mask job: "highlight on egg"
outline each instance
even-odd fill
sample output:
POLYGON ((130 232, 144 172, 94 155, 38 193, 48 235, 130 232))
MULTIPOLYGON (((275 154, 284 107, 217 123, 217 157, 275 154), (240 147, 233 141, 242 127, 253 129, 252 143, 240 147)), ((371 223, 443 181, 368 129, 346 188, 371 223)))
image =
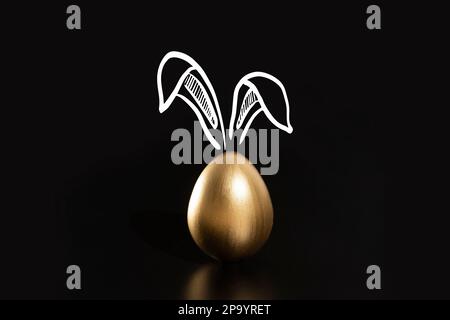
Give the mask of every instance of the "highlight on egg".
POLYGON ((233 152, 225 152, 214 159, 202 172, 196 182, 190 198, 187 217, 189 230, 196 244, 208 255, 218 260, 225 261, 238 260, 256 253, 263 245, 271 233, 273 222, 273 208, 268 190, 260 174, 249 160, 239 153, 233 152))

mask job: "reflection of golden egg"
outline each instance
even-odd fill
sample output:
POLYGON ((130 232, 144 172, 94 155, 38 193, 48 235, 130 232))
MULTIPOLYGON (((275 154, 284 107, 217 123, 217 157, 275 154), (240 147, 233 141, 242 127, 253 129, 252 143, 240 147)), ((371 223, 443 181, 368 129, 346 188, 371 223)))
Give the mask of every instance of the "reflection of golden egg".
POLYGON ((273 209, 269 193, 262 178, 254 166, 243 155, 233 152, 228 152, 217 157, 203 170, 194 187, 190 200, 188 210, 188 224, 190 232, 194 240, 201 249, 209 255, 219 260, 236 260, 253 254, 264 244, 271 232, 273 221, 273 209))
POLYGON ((274 295, 274 290, 271 275, 258 264, 252 266, 244 263, 234 264, 228 264, 208 263, 200 266, 190 275, 183 289, 181 298, 189 300, 250 300, 273 299, 274 295))

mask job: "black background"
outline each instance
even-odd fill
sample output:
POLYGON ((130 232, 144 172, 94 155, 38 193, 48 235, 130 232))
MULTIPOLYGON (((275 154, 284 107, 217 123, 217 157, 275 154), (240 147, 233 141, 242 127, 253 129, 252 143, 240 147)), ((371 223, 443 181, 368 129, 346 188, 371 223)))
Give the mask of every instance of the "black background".
MULTIPOLYGON (((366 27, 366 3, 293 3, 231 2, 143 4, 142 3, 81 3, 82 31, 66 30, 66 8, 70 3, 35 5, 14 10, 21 17, 11 21, 6 62, 12 70, 7 90, 13 99, 7 111, 15 121, 9 123, 7 147, 10 161, 4 181, 9 185, 5 200, 9 207, 3 233, 1 296, 11 298, 276 298, 384 298, 393 296, 394 281, 385 256, 385 190, 390 181, 385 169, 390 144, 387 133, 392 113, 398 105, 394 97, 407 64, 401 49, 406 38, 402 23, 393 23, 402 10, 382 6, 382 30, 369 31, 366 27), (179 100, 165 114, 159 114, 155 72, 162 57, 171 50, 182 51, 194 58, 206 71, 215 89, 227 125, 234 86, 244 74, 258 70, 274 74, 285 86, 290 100, 293 134, 280 134, 280 170, 276 176, 264 176, 275 210, 274 228, 269 241, 257 255, 242 262, 222 265, 209 259, 195 246, 187 230, 186 211, 191 190, 204 165, 173 165, 170 159, 172 130, 182 127, 193 131, 194 114, 179 100), (77 263, 82 269, 82 291, 70 292, 65 287, 65 267, 77 263), (380 265, 382 272, 382 291, 369 291, 366 287, 366 267, 372 264, 380 265)), ((272 128, 269 121, 260 116, 253 127, 272 128)))

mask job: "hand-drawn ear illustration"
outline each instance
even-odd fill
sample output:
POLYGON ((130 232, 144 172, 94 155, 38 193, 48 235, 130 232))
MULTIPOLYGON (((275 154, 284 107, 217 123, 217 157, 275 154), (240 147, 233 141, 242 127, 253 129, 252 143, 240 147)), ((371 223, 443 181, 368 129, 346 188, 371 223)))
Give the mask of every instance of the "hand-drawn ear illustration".
POLYGON ((166 54, 160 63, 157 74, 157 85, 159 97, 159 110, 161 114, 168 109, 177 96, 187 103, 197 116, 199 121, 206 136, 210 142, 216 149, 220 150, 222 145, 215 139, 207 125, 216 130, 219 126, 223 136, 222 141, 225 149, 226 147, 225 131, 223 123, 222 116, 218 101, 213 87, 209 79, 204 71, 197 62, 185 54, 177 51, 173 51, 166 54), (189 66, 180 77, 175 87, 165 100, 162 84, 162 76, 163 70, 167 62, 172 59, 179 59, 185 61, 189 66))
MULTIPOLYGON (((220 108, 216 94, 212 85, 205 72, 195 60, 183 53, 175 51, 171 51, 164 56, 158 68, 157 77, 157 86, 159 97, 159 110, 161 114, 168 109, 177 96, 187 103, 196 115, 207 138, 214 147, 220 151, 221 145, 212 134, 209 127, 221 130, 223 147, 226 149, 226 144, 225 131, 220 108), (166 99, 164 95, 162 83, 162 76, 163 70, 167 62, 172 59, 178 59, 183 61, 189 65, 178 80, 176 85, 166 99)), ((271 75, 263 72, 253 72, 246 75, 239 81, 234 90, 232 108, 232 113, 229 128, 229 138, 233 140, 233 135, 236 130, 243 128, 238 144, 242 143, 255 117, 262 111, 273 124, 280 129, 292 134, 293 129, 290 123, 290 116, 289 103, 285 89, 283 85, 278 79, 271 75), (257 78, 262 78, 267 79, 275 83, 282 92, 284 100, 284 106, 286 110, 286 119, 285 123, 281 122, 274 118, 272 114, 267 107, 257 87, 251 80, 257 78), (247 89, 241 101, 239 101, 239 94, 241 89, 247 89), (239 102, 239 111, 237 110, 238 106, 239 102)))
POLYGON ((264 112, 267 117, 276 127, 289 133, 292 133, 293 129, 290 123, 289 107, 289 103, 285 89, 282 83, 278 79, 271 75, 263 72, 253 72, 246 75, 239 81, 234 90, 232 109, 232 113, 229 128, 229 136, 231 140, 235 131, 243 127, 243 130, 239 140, 239 144, 243 141, 251 124, 255 118, 261 111, 264 112), (285 103, 286 113, 286 120, 285 124, 275 119, 265 104, 264 100, 255 84, 251 80, 257 78, 264 78, 272 81, 281 89, 285 103), (239 93, 241 89, 248 89, 240 102, 239 100, 239 93), (238 101, 239 103, 239 112, 238 109, 238 101))

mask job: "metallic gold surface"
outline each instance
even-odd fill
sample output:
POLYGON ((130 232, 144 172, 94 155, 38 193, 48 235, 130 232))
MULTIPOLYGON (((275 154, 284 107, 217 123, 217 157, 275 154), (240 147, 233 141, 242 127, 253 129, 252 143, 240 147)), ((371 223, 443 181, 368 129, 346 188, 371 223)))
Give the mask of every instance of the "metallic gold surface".
POLYGON ((205 168, 199 177, 194 187, 190 200, 188 210, 188 224, 190 232, 195 242, 205 253, 219 260, 237 260, 255 253, 265 243, 271 232, 273 221, 273 209, 269 193, 262 178, 254 166, 241 154, 233 152, 228 152, 219 156, 205 168))

